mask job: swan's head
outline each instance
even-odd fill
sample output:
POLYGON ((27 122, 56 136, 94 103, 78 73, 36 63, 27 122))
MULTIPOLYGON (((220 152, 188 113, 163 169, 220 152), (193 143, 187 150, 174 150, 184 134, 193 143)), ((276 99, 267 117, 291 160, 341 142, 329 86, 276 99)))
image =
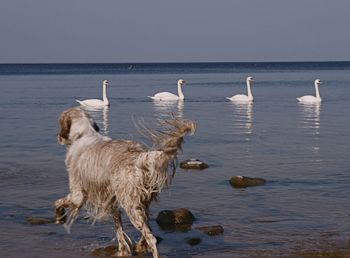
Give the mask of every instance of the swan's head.
POLYGON ((103 80, 103 84, 104 86, 108 86, 109 84, 108 80, 103 80))
POLYGON ((322 82, 320 79, 316 79, 315 82, 315 84, 319 85, 323 83, 322 82))
POLYGON ((179 81, 178 79, 178 85, 182 85, 181 86, 185 84, 185 80, 180 79, 179 81))
POLYGON ((247 83, 248 82, 253 82, 254 81, 253 77, 249 76, 246 78, 247 83))

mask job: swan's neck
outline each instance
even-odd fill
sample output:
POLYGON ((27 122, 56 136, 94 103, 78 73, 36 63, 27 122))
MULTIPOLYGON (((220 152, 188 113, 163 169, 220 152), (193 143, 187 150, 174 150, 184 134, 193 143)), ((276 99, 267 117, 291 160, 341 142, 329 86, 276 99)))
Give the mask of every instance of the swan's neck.
POLYGON ((253 94, 252 96, 250 81, 247 80, 247 90, 248 98, 253 99, 253 94))
POLYGON ((179 99, 183 100, 184 99, 184 95, 182 91, 182 86, 179 82, 178 85, 178 93, 179 99))
POLYGON ((108 104, 107 93, 107 88, 106 84, 103 84, 103 103, 104 101, 107 105, 108 104))
POLYGON ((315 83, 315 84, 316 98, 319 99, 321 99, 319 91, 319 88, 317 83, 315 83))

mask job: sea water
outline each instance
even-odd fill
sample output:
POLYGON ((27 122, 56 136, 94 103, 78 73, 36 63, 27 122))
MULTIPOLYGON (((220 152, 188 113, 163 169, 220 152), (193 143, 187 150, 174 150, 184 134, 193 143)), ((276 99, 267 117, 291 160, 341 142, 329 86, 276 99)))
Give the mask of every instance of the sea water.
MULTIPOLYGON (((63 110, 77 105, 74 99, 102 98, 102 80, 109 80, 108 96, 111 108, 91 113, 101 127, 101 133, 117 139, 131 139, 148 143, 136 130, 134 124, 135 119, 142 119, 152 126, 159 119, 172 114, 197 121, 198 127, 197 134, 186 138, 178 162, 195 157, 210 165, 207 170, 195 171, 178 169, 170 187, 163 190, 158 201, 151 206, 151 226, 155 234, 164 240, 158 245, 160 253, 166 257, 238 257, 263 254, 269 257, 291 254, 297 251, 320 250, 347 247, 350 228, 350 201, 350 160, 350 62, 314 62, 310 63, 222 63, 152 64, 0 64, 0 257, 68 257, 89 256, 94 249, 116 243, 112 222, 98 222, 93 226, 81 216, 73 226, 71 234, 67 234, 62 226, 53 224, 33 226, 26 221, 26 216, 53 217, 53 201, 68 194, 67 174, 64 165, 65 147, 57 144, 58 117, 63 110), (197 217, 190 232, 161 231, 155 220, 159 210, 188 208, 197 217), (187 80, 184 87, 185 101, 166 104, 154 102, 147 97, 162 91, 177 93, 177 79, 187 80), (229 178, 237 175, 265 178, 268 182, 262 186, 240 189, 230 187, 229 178), (252 88, 254 104, 233 104, 225 98, 246 92, 245 76, 254 76, 252 88), (313 81, 318 78, 324 82, 320 87, 322 103, 317 105, 300 105, 295 98, 305 95, 315 95, 313 81), (221 225, 224 229, 223 235, 209 237, 198 231, 195 227, 221 225), (192 246, 186 242, 192 238, 200 238, 202 243, 192 246)), ((139 234, 123 215, 125 229, 136 242, 139 234)))

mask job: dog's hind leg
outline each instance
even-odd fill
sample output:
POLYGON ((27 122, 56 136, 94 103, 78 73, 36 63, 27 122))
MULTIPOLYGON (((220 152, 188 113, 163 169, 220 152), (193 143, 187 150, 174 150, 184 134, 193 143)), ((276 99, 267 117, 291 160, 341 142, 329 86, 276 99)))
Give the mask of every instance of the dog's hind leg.
MULTIPOLYGON (((140 239, 136 245, 135 246, 135 252, 138 253, 144 253, 151 252, 150 248, 149 248, 146 240, 143 234, 142 234, 140 239)), ((149 221, 149 209, 147 205, 145 209, 146 217, 146 221, 149 221)))
POLYGON ((148 250, 148 246, 146 240, 142 234, 141 237, 137 244, 135 246, 135 252, 138 253, 145 253, 150 250, 148 250))
POLYGON ((120 210, 117 208, 116 207, 112 214, 113 215, 113 219, 115 223, 116 233, 118 241, 118 248, 117 255, 120 256, 131 256, 132 254, 132 242, 130 238, 128 236, 123 230, 121 217, 120 210))
POLYGON ((144 209, 140 207, 133 207, 135 208, 128 209, 127 213, 132 224, 141 232, 142 236, 140 241, 142 241, 141 243, 139 242, 141 248, 143 243, 144 239, 145 240, 152 253, 154 258, 160 258, 156 244, 157 242, 156 238, 154 236, 148 223, 148 217, 144 209))

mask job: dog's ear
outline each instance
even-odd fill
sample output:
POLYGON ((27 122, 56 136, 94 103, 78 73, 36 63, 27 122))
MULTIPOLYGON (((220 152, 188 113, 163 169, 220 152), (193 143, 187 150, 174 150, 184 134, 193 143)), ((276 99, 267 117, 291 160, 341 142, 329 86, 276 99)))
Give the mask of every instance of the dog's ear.
POLYGON ((65 114, 61 116, 59 120, 61 128, 59 133, 58 135, 58 139, 59 143, 63 144, 67 144, 70 142, 69 138, 70 130, 72 122, 71 118, 67 115, 65 115, 65 114))

